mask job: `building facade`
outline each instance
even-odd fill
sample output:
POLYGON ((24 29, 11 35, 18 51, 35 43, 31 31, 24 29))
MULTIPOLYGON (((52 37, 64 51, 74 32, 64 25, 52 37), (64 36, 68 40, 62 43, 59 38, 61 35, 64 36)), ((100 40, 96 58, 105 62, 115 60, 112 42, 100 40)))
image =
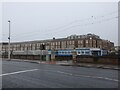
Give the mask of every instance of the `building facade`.
MULTIPOLYGON (((55 39, 55 38, 47 40, 35 41, 18 42, 12 42, 10 46, 10 48, 11 52, 18 51, 29 51, 34 50, 32 51, 37 50, 61 50, 68 49, 83 48, 98 48, 110 50, 114 47, 114 43, 107 40, 102 39, 98 36, 94 34, 88 34, 86 35, 72 35, 65 38, 63 38, 55 39)), ((1 51, 2 52, 7 53, 8 51, 8 43, 0 43, 1 51)))

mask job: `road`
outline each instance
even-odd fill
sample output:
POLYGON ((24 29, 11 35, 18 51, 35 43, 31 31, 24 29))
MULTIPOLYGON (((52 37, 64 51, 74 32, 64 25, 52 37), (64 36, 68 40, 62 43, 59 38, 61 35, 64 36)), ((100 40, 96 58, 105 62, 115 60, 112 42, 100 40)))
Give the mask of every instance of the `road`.
POLYGON ((1 78, 2 76, 2 84, 3 88, 118 88, 118 71, 116 70, 103 69, 95 68, 76 67, 72 66, 62 66, 58 65, 40 64, 27 62, 9 61, 3 61, 2 64, 2 73, 0 76, 1 78))

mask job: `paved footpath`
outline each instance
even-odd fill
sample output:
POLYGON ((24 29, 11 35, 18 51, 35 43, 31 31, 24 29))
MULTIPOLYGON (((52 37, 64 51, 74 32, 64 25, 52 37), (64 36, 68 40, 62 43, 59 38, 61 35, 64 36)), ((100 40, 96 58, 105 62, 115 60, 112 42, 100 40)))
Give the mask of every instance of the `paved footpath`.
POLYGON ((94 68, 108 69, 116 70, 120 70, 120 67, 117 65, 111 65, 97 64, 86 63, 72 64, 71 61, 58 61, 50 62, 42 61, 42 62, 39 60, 27 60, 15 59, 11 59, 14 61, 21 61, 33 63, 37 63, 40 64, 38 63, 51 64, 55 64, 65 66, 74 66, 81 67, 94 68))

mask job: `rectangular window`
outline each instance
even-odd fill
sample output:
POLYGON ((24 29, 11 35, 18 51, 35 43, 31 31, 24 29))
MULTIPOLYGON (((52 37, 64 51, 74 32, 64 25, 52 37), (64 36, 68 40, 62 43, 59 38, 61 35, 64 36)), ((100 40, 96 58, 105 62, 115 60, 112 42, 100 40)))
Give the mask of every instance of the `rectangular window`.
POLYGON ((88 43, 88 40, 86 40, 86 43, 88 43))
POLYGON ((81 40, 81 44, 83 44, 83 40, 81 40))
POLYGON ((58 42, 56 42, 56 45, 58 45, 58 42))
POLYGON ((55 45, 55 43, 52 44, 55 45))
POLYGON ((58 45, 60 45, 60 42, 58 42, 58 45))
POLYGON ((74 44, 74 41, 72 41, 72 44, 74 44))
POLYGON ((83 54, 84 54, 84 51, 80 52, 83 54))

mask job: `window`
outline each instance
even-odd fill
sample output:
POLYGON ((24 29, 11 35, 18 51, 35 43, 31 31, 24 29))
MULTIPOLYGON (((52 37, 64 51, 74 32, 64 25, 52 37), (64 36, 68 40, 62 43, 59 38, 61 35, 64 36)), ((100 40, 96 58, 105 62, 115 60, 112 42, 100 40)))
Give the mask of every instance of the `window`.
POLYGON ((68 51, 69 54, 71 54, 71 51, 68 51))
POLYGON ((79 39, 78 44, 80 44, 80 40, 79 39))
POLYGON ((83 40, 81 40, 81 45, 83 42, 83 40))
POLYGON ((84 54, 84 51, 82 51, 82 54, 84 54))
POLYGON ((88 43, 88 40, 86 40, 86 43, 88 43))
POLYGON ((60 45, 60 42, 57 42, 57 45, 60 45))
POLYGON ((67 44, 69 44, 69 41, 67 41, 67 44))
POLYGON ((55 43, 52 44, 55 45, 55 43))
POLYGON ((89 52, 88 51, 84 53, 86 53, 88 56, 89 52))
POLYGON ((65 55, 66 54, 69 52, 65 51, 65 55))
POLYGON ((72 44, 74 44, 74 41, 72 41, 72 44))
POLYGON ((56 42, 56 45, 58 45, 58 42, 56 42))

